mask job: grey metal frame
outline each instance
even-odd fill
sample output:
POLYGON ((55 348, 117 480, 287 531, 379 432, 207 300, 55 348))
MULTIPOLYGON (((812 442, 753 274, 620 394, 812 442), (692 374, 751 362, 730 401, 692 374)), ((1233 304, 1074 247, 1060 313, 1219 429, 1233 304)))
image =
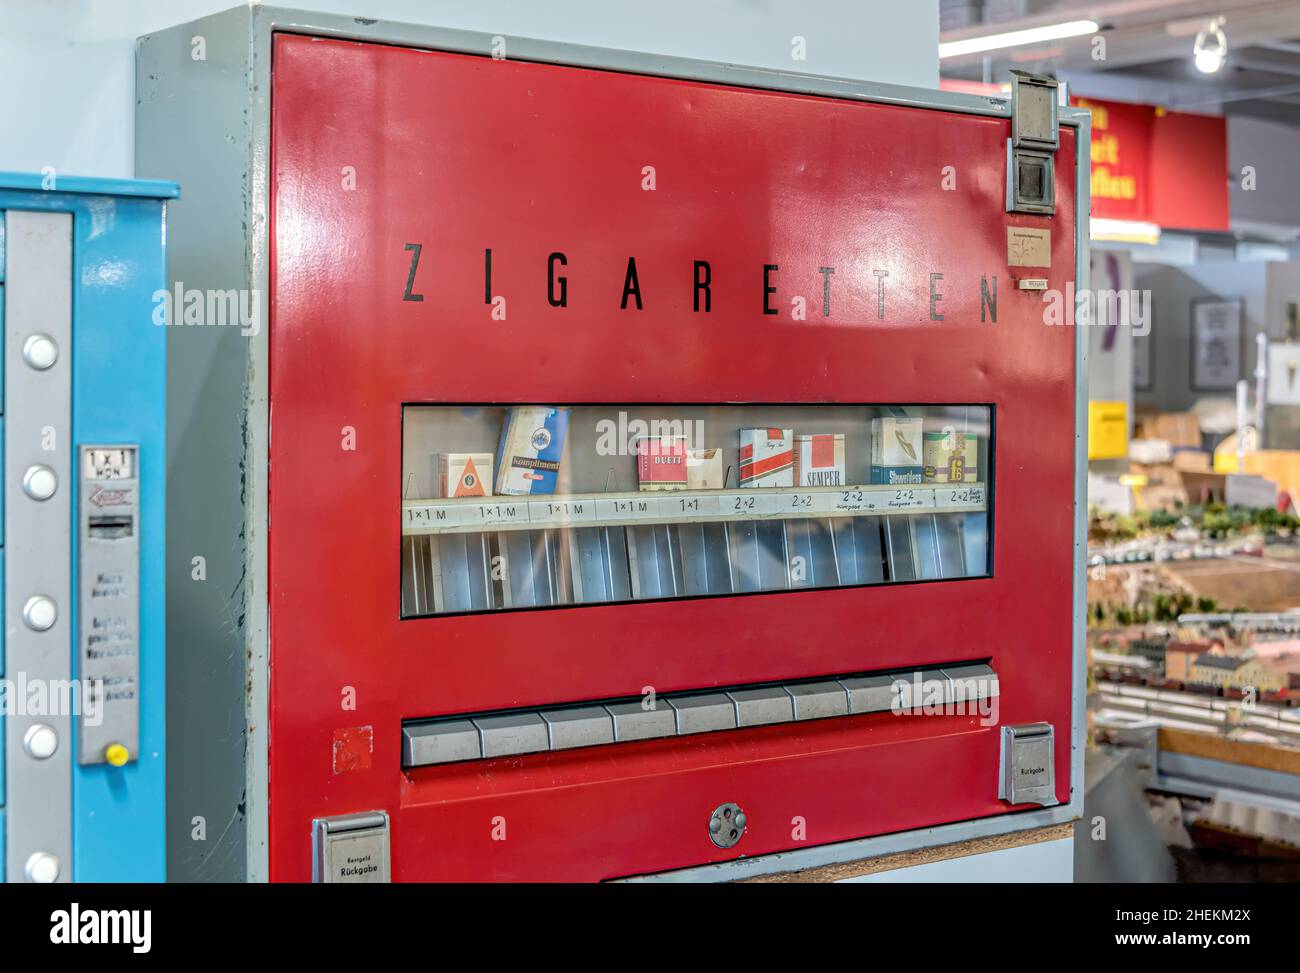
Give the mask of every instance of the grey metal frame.
MULTIPOLYGON (((268 710, 267 467, 269 440, 267 300, 261 300, 257 335, 245 339, 233 328, 169 329, 168 572, 188 572, 193 556, 207 558, 207 583, 168 586, 168 641, 191 649, 169 659, 169 710, 186 712, 185 727, 169 722, 169 849, 192 847, 190 817, 207 809, 209 834, 247 833, 243 849, 226 845, 196 856, 173 852, 169 878, 267 879, 267 714, 268 710), (236 713, 221 688, 244 700, 240 779, 230 755, 237 729, 225 738, 204 737, 205 728, 233 724, 236 713), (229 660, 223 672, 212 673, 215 659, 229 660), (205 691, 187 696, 187 687, 196 681, 205 691)), ((286 32, 490 56, 502 36, 254 5, 234 9, 141 38, 137 58, 136 175, 177 179, 184 192, 169 220, 169 276, 189 287, 248 287, 268 295, 271 35, 286 32), (204 37, 207 62, 192 61, 193 37, 204 37)), ((1086 332, 1076 329, 1076 464, 1071 801, 1065 805, 671 873, 668 878, 728 879, 1069 822, 1081 814, 1083 792, 1087 350, 1086 332)), ((1002 99, 506 36, 504 53, 509 59, 610 70, 1010 119, 1010 103, 1002 99)), ((1061 108, 1058 123, 1076 129, 1076 288, 1082 293, 1089 285, 1088 242, 1090 117, 1083 109, 1061 108)))
POLYGON ((3 716, 6 786, 5 874, 9 882, 27 881, 26 863, 32 855, 53 855, 60 864, 58 882, 72 880, 72 715, 60 704, 66 701, 80 713, 81 697, 72 681, 73 585, 71 551, 71 527, 76 478, 72 447, 74 216, 68 213, 11 209, 0 213, 5 223, 7 275, 4 288, 4 499, 4 675, 14 683, 11 715, 3 716), (46 500, 31 499, 21 486, 25 470, 40 464, 54 469, 59 482, 55 493, 46 500), (25 364, 24 341, 39 333, 54 339, 58 359, 41 372, 25 364), (57 608, 56 622, 45 631, 35 631, 24 622, 24 604, 36 595, 51 599, 57 608), (33 757, 25 747, 25 734, 38 725, 49 726, 57 736, 57 749, 47 758, 33 757), (20 696, 27 681, 45 684, 50 704, 47 715, 27 714, 20 696))

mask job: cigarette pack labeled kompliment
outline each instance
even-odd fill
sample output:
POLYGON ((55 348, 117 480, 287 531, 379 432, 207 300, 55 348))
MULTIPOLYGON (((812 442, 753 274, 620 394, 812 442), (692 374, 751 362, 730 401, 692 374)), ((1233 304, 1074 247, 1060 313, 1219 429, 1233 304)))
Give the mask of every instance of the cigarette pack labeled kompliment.
POLYGON ((724 474, 721 448, 687 449, 687 488, 692 490, 703 489, 721 489, 724 485, 724 474))
POLYGON ((688 481, 687 442, 685 437, 654 436, 637 438, 636 443, 639 489, 644 491, 685 489, 688 481))
POLYGON ((811 434, 796 436, 794 454, 794 477, 796 486, 841 486, 845 484, 845 438, 843 434, 811 434))
POLYGON ((467 497, 492 495, 493 455, 485 453, 439 453, 439 497, 467 497))
POLYGON ((738 483, 742 487, 789 487, 794 485, 792 430, 776 428, 744 428, 739 431, 740 439, 738 483))
POLYGON ((952 425, 932 425, 927 422, 923 437, 924 482, 947 483, 978 482, 977 462, 978 438, 975 434, 956 430, 952 425))
POLYGON ((507 412, 495 459, 496 477, 496 493, 502 495, 522 495, 551 494, 556 491, 569 420, 569 409, 540 406, 511 407, 507 412))
POLYGON ((872 484, 920 484, 923 480, 922 439, 923 427, 921 418, 893 417, 871 419, 871 430, 872 434, 870 480, 872 484))

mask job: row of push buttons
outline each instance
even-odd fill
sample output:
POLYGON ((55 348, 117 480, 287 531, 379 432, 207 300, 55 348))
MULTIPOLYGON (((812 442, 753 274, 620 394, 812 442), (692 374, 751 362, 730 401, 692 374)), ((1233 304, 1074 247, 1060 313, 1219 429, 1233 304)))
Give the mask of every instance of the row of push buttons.
POLYGON ((642 699, 452 718, 403 724, 403 766, 414 767, 719 731, 756 726, 885 712, 930 703, 970 702, 998 696, 997 674, 986 664, 967 664, 902 673, 863 675, 815 681, 663 696, 656 700, 642 699))

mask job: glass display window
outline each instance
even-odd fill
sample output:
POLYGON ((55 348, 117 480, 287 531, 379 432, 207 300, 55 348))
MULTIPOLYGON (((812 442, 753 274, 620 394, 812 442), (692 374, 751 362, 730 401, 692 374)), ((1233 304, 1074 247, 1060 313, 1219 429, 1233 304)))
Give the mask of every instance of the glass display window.
POLYGON ((990 573, 988 484, 991 479, 993 409, 986 405, 407 405, 403 408, 402 617, 409 617, 984 577, 990 573))

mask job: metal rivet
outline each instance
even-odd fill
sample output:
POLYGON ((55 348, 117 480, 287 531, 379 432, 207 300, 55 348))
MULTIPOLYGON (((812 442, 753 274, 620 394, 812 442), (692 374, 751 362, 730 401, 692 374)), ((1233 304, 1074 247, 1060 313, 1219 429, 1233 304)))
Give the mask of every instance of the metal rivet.
POLYGON ((49 466, 38 464, 28 468, 24 474, 22 484, 24 492, 33 500, 42 501, 49 499, 56 492, 58 483, 57 476, 49 466))
POLYGON ((46 334, 38 333, 29 336, 23 344, 23 357, 26 363, 34 369, 43 371, 48 369, 54 365, 58 358, 58 347, 53 338, 46 334))
POLYGON ((25 876, 29 882, 46 884, 56 882, 61 872, 61 865, 57 856, 46 852, 35 852, 27 860, 24 867, 25 876))
POLYGON ((55 753, 58 747, 58 734, 51 726, 41 723, 37 723, 28 728, 23 739, 23 746, 28 755, 37 760, 47 759, 55 753))
POLYGON ((58 616, 57 606, 51 598, 43 595, 36 595, 29 598, 23 608, 22 614, 24 621, 29 628, 35 631, 46 631, 54 625, 58 616))

